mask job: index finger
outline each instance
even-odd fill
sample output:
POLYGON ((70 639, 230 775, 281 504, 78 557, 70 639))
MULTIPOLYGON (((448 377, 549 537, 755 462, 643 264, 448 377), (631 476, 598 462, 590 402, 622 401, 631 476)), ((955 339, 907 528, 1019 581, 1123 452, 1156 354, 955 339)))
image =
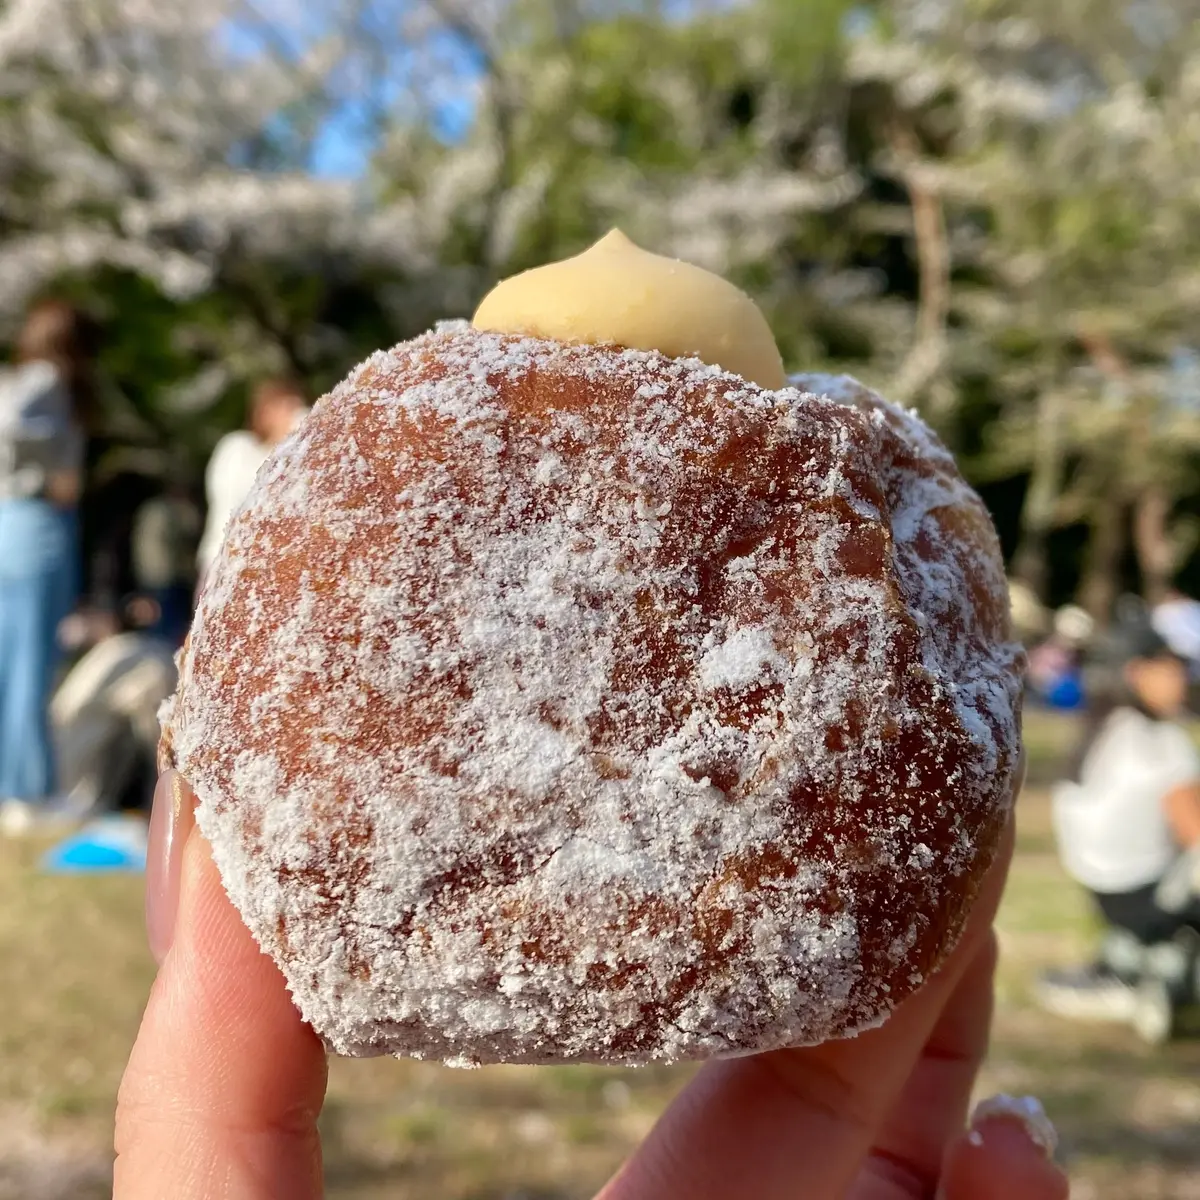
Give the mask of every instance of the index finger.
POLYGON ((877 1133, 901 1091, 951 995, 974 958, 985 945, 1000 898, 1012 848, 1011 820, 999 854, 985 881, 961 942, 943 969, 878 1028, 856 1038, 716 1063, 703 1070, 676 1100, 640 1148, 603 1192, 598 1200, 646 1200, 677 1195, 699 1200, 793 1200, 797 1195, 819 1200, 842 1196, 857 1175, 877 1133))
POLYGON ((193 828, 184 850, 175 937, 153 989, 118 1096, 114 1200, 205 1200, 218 1196, 233 1200, 318 1200, 322 1193, 320 1152, 316 1124, 325 1089, 326 1061, 320 1042, 301 1020, 273 963, 261 952, 228 899, 203 837, 193 828))

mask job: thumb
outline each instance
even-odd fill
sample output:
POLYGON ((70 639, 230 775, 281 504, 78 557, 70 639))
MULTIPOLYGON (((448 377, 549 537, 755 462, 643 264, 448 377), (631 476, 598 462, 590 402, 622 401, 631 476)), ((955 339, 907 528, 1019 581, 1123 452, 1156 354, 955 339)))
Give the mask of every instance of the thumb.
POLYGON ((178 912, 173 942, 155 982, 118 1096, 114 1200, 196 1200, 216 1196, 237 1200, 318 1200, 322 1193, 320 1151, 316 1125, 326 1084, 326 1062, 319 1040, 297 1015, 279 971, 259 949, 227 897, 203 836, 193 827, 181 855, 178 912))
POLYGON ((1069 1200, 1070 1182, 1053 1158, 1057 1137, 1039 1102, 1030 1097, 1018 1101, 1006 1096, 995 1096, 976 1107, 969 1130, 956 1138, 947 1151, 937 1200, 1037 1200, 1069 1200))

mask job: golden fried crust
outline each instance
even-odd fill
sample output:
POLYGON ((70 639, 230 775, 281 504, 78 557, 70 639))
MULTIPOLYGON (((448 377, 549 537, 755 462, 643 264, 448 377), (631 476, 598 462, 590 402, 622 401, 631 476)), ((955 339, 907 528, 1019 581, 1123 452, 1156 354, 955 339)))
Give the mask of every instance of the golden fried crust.
POLYGON ((852 381, 816 377, 774 394, 696 362, 604 347, 577 347, 451 327, 375 356, 336 389, 273 457, 233 526, 200 606, 164 737, 165 757, 189 778, 226 887, 257 939, 283 970, 301 1011, 333 1050, 484 1061, 672 1061, 825 1040, 877 1023, 939 964, 955 940, 1007 814, 1018 749, 1019 649, 1009 641, 1006 587, 989 516, 926 427, 852 381))

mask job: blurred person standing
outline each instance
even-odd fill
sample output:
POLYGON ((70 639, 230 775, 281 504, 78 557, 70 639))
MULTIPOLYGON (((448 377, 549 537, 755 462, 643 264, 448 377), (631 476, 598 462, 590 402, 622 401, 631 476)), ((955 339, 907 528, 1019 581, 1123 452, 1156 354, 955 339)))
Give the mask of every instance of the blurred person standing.
POLYGON ((197 559, 200 586, 220 550, 228 524, 250 491, 258 471, 273 449, 297 428, 308 410, 308 400, 302 387, 295 380, 279 378, 265 381, 256 388, 252 397, 247 428, 230 433, 217 444, 206 471, 205 482, 208 513, 197 559))
POLYGON ((58 657, 57 630, 73 606, 79 576, 77 508, 82 490, 85 442, 93 407, 92 363, 96 349, 95 329, 81 313, 66 303, 48 300, 31 309, 16 341, 15 365, 0 372, 0 803, 0 826, 15 833, 31 824, 55 787, 54 757, 47 714, 58 657))
POLYGON ((189 625, 196 581, 195 556, 200 527, 199 514, 186 488, 174 481, 161 493, 144 502, 135 513, 131 533, 131 553, 134 581, 139 593, 154 609, 145 631, 174 645, 181 643, 189 625))

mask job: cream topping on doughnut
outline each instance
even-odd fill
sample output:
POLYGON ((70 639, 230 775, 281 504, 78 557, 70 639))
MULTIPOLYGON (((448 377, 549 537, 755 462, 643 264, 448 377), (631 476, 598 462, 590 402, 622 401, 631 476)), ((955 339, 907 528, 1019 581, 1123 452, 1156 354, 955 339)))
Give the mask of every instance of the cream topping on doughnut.
POLYGON ((480 331, 538 336, 572 344, 613 344, 679 358, 694 357, 770 389, 782 388, 784 379, 781 357, 765 318, 750 297, 726 280, 695 265, 644 251, 618 230, 614 231, 579 256, 524 272, 500 283, 480 304, 472 324, 480 331))

